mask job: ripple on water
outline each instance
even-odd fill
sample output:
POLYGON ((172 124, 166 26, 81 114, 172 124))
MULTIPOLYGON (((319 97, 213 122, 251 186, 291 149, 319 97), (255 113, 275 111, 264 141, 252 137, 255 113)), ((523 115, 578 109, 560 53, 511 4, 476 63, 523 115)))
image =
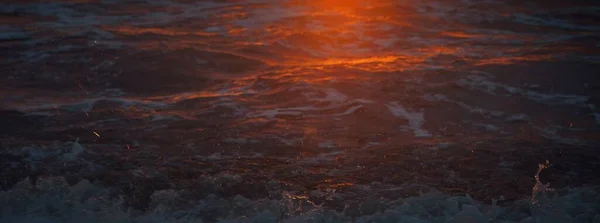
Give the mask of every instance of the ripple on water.
POLYGON ((143 4, 112 1, 69 1, 44 3, 9 1, 1 9, 0 46, 4 51, 1 77, 3 109, 0 113, 0 156, 1 200, 11 204, 0 206, 1 222, 41 221, 146 222, 489 222, 599 222, 596 168, 599 163, 596 149, 600 117, 596 79, 598 26, 590 22, 598 16, 597 7, 580 7, 588 3, 445 1, 346 1, 215 1, 155 0, 143 4), (550 159, 552 166, 543 166, 534 179, 536 164, 550 159), (541 182, 552 182, 551 188, 541 182))

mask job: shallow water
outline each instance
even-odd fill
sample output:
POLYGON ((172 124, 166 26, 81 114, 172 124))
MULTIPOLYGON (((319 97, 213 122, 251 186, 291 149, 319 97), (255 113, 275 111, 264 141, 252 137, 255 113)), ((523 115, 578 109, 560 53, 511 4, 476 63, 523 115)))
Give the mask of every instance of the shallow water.
POLYGON ((70 1, 4 1, 0 6, 0 96, 3 106, 0 115, 0 179, 3 221, 75 222, 84 220, 137 222, 166 221, 246 221, 263 222, 294 221, 347 222, 466 222, 460 216, 475 216, 473 222, 501 221, 566 222, 599 222, 597 198, 600 125, 600 56, 600 4, 589 0, 558 4, 539 1, 293 1, 174 1, 160 0, 134 1, 70 1), (557 196, 536 195, 546 182, 557 196), (535 182, 536 169, 547 160, 551 163, 535 182), (18 207, 8 207, 22 197, 18 207))

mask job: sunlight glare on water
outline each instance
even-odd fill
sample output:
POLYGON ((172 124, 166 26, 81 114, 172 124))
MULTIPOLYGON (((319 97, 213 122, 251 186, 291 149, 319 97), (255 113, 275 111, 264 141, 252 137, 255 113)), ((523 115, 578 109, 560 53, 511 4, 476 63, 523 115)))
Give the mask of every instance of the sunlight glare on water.
POLYGON ((8 0, 0 4, 0 74, 0 99, 3 105, 0 115, 0 202, 0 218, 4 222, 469 222, 598 222, 597 172, 600 113, 598 48, 599 26, 592 21, 598 18, 598 4, 586 1, 555 3, 541 1, 341 0, 248 0, 206 1, 170 0, 129 1, 63 0, 49 2, 8 0))

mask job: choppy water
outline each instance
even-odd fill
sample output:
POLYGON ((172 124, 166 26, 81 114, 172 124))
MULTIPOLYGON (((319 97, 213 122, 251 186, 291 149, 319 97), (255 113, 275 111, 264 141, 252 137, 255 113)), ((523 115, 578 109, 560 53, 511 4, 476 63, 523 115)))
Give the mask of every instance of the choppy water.
POLYGON ((600 222, 598 184, 600 124, 600 3, 593 1, 550 3, 542 1, 382 1, 329 0, 317 1, 198 1, 174 0, 120 1, 115 0, 7 1, 0 2, 0 96, 3 108, 0 112, 0 174, 1 222, 351 222, 468 222, 547 222, 600 222), (535 180, 536 170, 548 160, 550 164, 535 180))

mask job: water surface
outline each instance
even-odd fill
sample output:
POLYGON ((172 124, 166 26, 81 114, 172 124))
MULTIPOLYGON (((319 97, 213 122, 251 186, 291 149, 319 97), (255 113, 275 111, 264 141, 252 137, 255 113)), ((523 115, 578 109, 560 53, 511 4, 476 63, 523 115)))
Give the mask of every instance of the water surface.
POLYGON ((22 201, 20 208, 2 208, 8 222, 24 220, 18 216, 27 212, 44 219, 99 219, 98 209, 130 221, 149 222, 158 219, 179 219, 184 211, 192 222, 231 219, 262 222, 314 220, 404 222, 409 218, 443 222, 466 213, 472 216, 471 203, 489 219, 517 221, 551 218, 559 222, 589 222, 598 218, 598 201, 578 190, 593 190, 598 184, 600 116, 599 67, 600 5, 590 0, 557 4, 540 1, 334 1, 189 1, 181 0, 115 1, 7 1, 0 4, 1 94, 3 109, 0 114, 2 195, 8 201, 41 193, 51 198, 22 201), (538 213, 535 205, 542 183, 548 182, 561 196, 541 204, 554 204, 538 213), (83 202, 76 207, 56 205, 54 212, 38 207, 57 199, 66 204, 70 195, 83 202), (91 198, 103 197, 100 207, 84 215, 72 210, 89 210, 91 198), (540 172, 542 181, 535 181, 536 170, 548 160, 550 167, 540 172), (507 208, 503 213, 487 216, 497 205, 507 208), (443 205, 444 215, 423 200, 443 205), (572 211, 566 203, 587 211, 572 211), (405 211, 406 204, 420 211, 405 211), (421 194, 437 190, 435 197, 421 194), (55 191, 71 191, 68 196, 55 191), (130 208, 135 214, 121 212, 130 208))

